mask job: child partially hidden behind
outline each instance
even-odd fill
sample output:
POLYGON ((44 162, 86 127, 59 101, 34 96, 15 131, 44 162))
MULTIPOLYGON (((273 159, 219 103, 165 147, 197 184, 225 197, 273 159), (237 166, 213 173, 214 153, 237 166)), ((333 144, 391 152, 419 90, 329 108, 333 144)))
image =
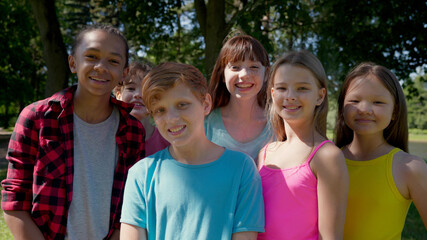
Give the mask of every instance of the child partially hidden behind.
POLYGON ((170 145, 160 134, 157 128, 152 124, 151 120, 144 103, 142 99, 142 83, 143 79, 148 72, 152 68, 148 65, 143 63, 137 62, 132 62, 129 67, 129 72, 127 76, 124 80, 122 84, 116 86, 113 92, 117 99, 127 103, 130 103, 134 105, 132 111, 129 113, 143 123, 142 124, 144 128, 145 132, 145 156, 148 156, 170 145))
POLYGON ((252 159, 243 153, 226 149, 207 140, 204 129, 204 118, 211 111, 212 101, 207 91, 206 81, 201 73, 193 66, 175 63, 164 63, 152 69, 144 79, 142 90, 143 99, 161 134, 171 145, 167 148, 147 157, 131 168, 126 184, 121 223, 121 239, 256 239, 257 233, 264 231, 264 210, 260 177, 252 159))

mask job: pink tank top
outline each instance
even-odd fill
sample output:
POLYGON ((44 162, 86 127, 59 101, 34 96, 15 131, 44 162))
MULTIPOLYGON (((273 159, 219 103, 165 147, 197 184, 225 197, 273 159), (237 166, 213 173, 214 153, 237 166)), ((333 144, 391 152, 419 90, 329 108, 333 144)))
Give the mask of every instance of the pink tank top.
POLYGON ((265 204, 265 233, 258 233, 258 240, 291 239, 318 239, 318 210, 317 187, 317 180, 309 165, 313 157, 320 147, 327 143, 332 141, 326 140, 321 143, 310 155, 305 163, 295 167, 284 169, 274 169, 264 166, 267 146, 265 146, 263 159, 260 159, 260 174, 262 182, 264 202, 265 204))

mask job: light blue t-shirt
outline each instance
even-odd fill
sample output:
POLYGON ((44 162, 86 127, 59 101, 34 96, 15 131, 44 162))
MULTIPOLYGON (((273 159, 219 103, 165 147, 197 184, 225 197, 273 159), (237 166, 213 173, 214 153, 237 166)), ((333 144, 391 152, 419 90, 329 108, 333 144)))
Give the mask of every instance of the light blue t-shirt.
MULTIPOLYGON (((267 123, 264 129, 258 137, 253 140, 249 142, 243 143, 237 141, 230 136, 225 127, 222 118, 220 108, 215 108, 205 119, 205 130, 207 138, 214 143, 229 149, 246 153, 254 159, 255 163, 259 162, 258 161, 258 154, 261 149, 270 141, 272 135, 271 128, 267 123)), ((247 130, 250 131, 250 129, 247 130)))
POLYGON ((169 152, 168 147, 138 162, 130 169, 126 184, 122 211, 121 222, 147 229, 148 239, 174 239, 227 240, 231 239, 232 233, 248 231, 264 232, 264 209, 261 180, 254 163, 248 156, 242 153, 226 149, 220 158, 210 163, 198 165, 183 164, 173 159, 169 152))

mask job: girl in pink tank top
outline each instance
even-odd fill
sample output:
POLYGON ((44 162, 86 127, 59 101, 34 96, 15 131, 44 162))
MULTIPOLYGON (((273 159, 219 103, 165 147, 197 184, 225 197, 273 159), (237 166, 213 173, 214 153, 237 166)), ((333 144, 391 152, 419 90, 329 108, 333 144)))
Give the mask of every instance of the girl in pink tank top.
POLYGON ((270 118, 277 141, 269 144, 260 151, 259 158, 259 165, 263 188, 263 193, 265 204, 265 232, 258 235, 258 239, 318 239, 320 236, 325 239, 341 239, 343 233, 348 186, 348 175, 344 157, 342 153, 326 136, 326 117, 328 110, 328 104, 326 82, 326 75, 320 62, 314 55, 307 51, 289 52, 277 61, 272 68, 272 73, 268 83, 268 106, 270 113, 270 118))

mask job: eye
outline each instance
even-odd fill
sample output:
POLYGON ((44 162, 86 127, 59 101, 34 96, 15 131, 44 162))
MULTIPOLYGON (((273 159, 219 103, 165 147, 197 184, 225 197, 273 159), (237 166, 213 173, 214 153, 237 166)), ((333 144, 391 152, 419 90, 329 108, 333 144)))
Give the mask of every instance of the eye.
POLYGON ((111 59, 110 62, 111 63, 115 65, 121 64, 120 63, 120 61, 115 59, 111 59))
POLYGON ((230 65, 230 69, 235 71, 240 69, 240 67, 236 65, 232 65, 231 67, 230 65))
POLYGON ((386 104, 382 101, 374 101, 374 104, 386 104))
POLYGON ((161 114, 165 112, 165 109, 163 108, 157 108, 153 110, 153 114, 156 115, 157 115, 161 114))
POLYGON ((353 103, 358 103, 359 101, 360 100, 351 99, 349 100, 348 101, 348 102, 353 103))
POLYGON ((285 91, 286 89, 287 88, 280 86, 282 87, 275 87, 276 90, 281 91, 285 91))
POLYGON ((309 88, 307 87, 298 87, 297 91, 298 90, 302 91, 309 90, 309 88))
POLYGON ((130 91, 135 91, 135 87, 126 87, 125 90, 130 91))
POLYGON ((95 60, 97 57, 94 55, 92 54, 88 54, 84 57, 90 60, 95 60))
POLYGON ((256 65, 254 65, 250 67, 252 70, 258 70, 260 67, 256 65))
POLYGON ((185 109, 189 104, 184 102, 182 102, 178 104, 178 107, 181 109, 185 109))

